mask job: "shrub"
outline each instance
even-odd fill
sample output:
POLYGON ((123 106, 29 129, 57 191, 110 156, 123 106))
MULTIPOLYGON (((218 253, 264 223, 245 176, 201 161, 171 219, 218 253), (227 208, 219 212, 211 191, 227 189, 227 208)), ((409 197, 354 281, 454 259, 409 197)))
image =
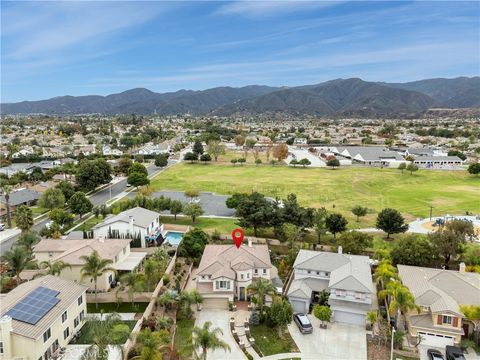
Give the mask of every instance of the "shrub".
POLYGON ((168 274, 164 274, 163 278, 163 282, 165 286, 169 286, 168 285, 170 282, 170 276, 168 274))

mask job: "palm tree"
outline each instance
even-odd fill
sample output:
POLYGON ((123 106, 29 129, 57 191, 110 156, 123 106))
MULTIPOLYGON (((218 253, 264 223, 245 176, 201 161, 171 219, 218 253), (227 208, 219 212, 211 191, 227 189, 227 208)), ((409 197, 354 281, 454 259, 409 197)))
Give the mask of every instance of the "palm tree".
POLYGON ((161 317, 157 317, 156 322, 156 327, 159 329, 170 329, 173 324, 173 319, 170 317, 163 316, 161 317))
POLYGON ((262 278, 258 278, 250 284, 247 288, 250 294, 254 295, 255 300, 255 304, 259 307, 259 311, 261 314, 263 313, 265 298, 266 295, 270 295, 273 297, 276 293, 276 289, 272 282, 266 279, 262 278))
POLYGON ((15 216, 16 224, 19 229, 24 233, 29 231, 32 227, 34 224, 33 213, 31 209, 24 205, 22 205, 16 209, 15 216))
POLYGON ((390 262, 389 260, 385 260, 381 262, 380 263, 375 271, 374 278, 376 283, 380 285, 382 289, 385 289, 385 287, 390 281, 398 279, 397 270, 390 262))
POLYGON ((139 356, 135 356, 132 360, 162 360, 163 358, 162 350, 167 349, 169 345, 163 344, 163 340, 161 334, 158 332, 152 332, 148 327, 139 333, 136 339, 137 343, 140 347, 140 352, 141 352, 139 356))
POLYGON ((179 299, 178 295, 173 291, 172 290, 168 290, 158 298, 158 304, 161 306, 165 307, 166 311, 170 309, 178 303, 179 299))
POLYGON ((71 269, 72 268, 70 264, 66 263, 61 260, 58 260, 53 262, 49 261, 43 261, 40 263, 40 267, 47 270, 45 274, 56 276, 60 276, 61 273, 63 269, 67 268, 71 269))
POLYGON ((20 273, 24 270, 28 268, 33 267, 36 263, 36 261, 32 260, 31 255, 24 247, 15 247, 7 252, 2 257, 2 261, 6 262, 11 270, 15 273, 17 286, 21 282, 20 273))
POLYGON ((120 281, 122 284, 128 286, 128 294, 133 308, 134 304, 134 296, 135 292, 139 291, 142 289, 144 281, 144 275, 140 273, 134 272, 133 271, 125 274, 121 276, 120 281))
POLYGON ((160 268, 159 264, 155 259, 151 258, 147 260, 146 259, 144 266, 144 272, 146 279, 148 292, 152 291, 151 290, 151 283, 159 274, 160 268))
POLYGON ((110 266, 114 262, 109 259, 102 259, 95 249, 89 256, 82 256, 81 259, 86 263, 81 269, 81 281, 86 277, 90 277, 94 284, 95 298, 96 307, 98 308, 97 293, 97 285, 98 277, 109 271, 116 273, 116 270, 110 266))
POLYGON ((230 346, 218 337, 218 335, 223 335, 223 331, 219 327, 211 329, 209 328, 212 324, 209 320, 203 324, 202 328, 195 326, 192 332, 192 337, 194 348, 202 347, 201 359, 206 360, 207 356, 207 350, 223 349, 226 351, 231 351, 230 346))
POLYGON ((201 294, 195 289, 193 290, 191 290, 190 293, 191 303, 196 305, 198 311, 200 303, 203 303, 203 298, 201 294))
POLYGON ((415 299, 413 295, 408 288, 403 285, 398 281, 391 281, 386 285, 386 289, 379 292, 378 295, 380 299, 384 299, 388 296, 390 297, 389 312, 392 317, 396 311, 400 310, 401 314, 406 314, 410 310, 415 310, 420 313, 420 307, 415 303, 415 299))
POLYGON ((19 238, 15 244, 15 246, 19 246, 25 248, 26 251, 31 255, 33 251, 33 248, 39 241, 40 240, 36 233, 32 232, 27 232, 22 234, 21 234, 19 238))
POLYGON ((91 336, 92 345, 83 353, 81 359, 84 360, 108 360, 109 356, 109 348, 112 347, 119 351, 123 354, 123 348, 120 343, 119 339, 121 334, 114 330, 115 325, 118 325, 121 319, 119 315, 115 313, 112 313, 105 316, 102 320, 92 319, 86 320, 90 323, 88 328, 91 336))
POLYGON ((6 207, 7 223, 9 228, 12 228, 11 218, 10 201, 9 203, 10 198, 10 194, 12 190, 12 186, 4 184, 1 187, 1 193, 4 195, 6 207))

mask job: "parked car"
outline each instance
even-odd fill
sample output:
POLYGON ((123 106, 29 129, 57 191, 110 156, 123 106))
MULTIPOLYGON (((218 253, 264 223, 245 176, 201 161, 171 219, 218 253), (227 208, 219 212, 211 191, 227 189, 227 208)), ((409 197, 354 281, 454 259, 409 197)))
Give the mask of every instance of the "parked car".
POLYGON ((439 350, 433 349, 428 349, 427 351, 428 359, 431 360, 445 360, 445 359, 443 355, 439 350))
POLYGON ((0 231, 4 231, 5 229, 5 224, 1 223, 0 223, 0 231))
POLYGON ((300 313, 296 313, 298 314, 294 314, 294 321, 298 327, 301 333, 306 334, 312 333, 313 332, 313 328, 311 323, 306 314, 300 313))
POLYGON ((449 360, 465 360, 465 358, 462 351, 460 347, 454 346, 446 346, 446 359, 449 360))

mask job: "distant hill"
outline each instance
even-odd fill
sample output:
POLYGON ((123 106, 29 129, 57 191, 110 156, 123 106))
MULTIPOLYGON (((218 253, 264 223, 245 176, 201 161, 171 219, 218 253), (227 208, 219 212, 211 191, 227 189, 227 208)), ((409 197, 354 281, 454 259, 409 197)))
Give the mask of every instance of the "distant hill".
POLYGON ((303 113, 315 115, 349 114, 378 115, 409 113, 421 112, 434 105, 435 101, 428 96, 417 92, 399 89, 371 82, 365 82, 359 78, 333 80, 316 85, 296 87, 277 91, 251 99, 242 100, 237 103, 227 105, 217 110, 216 113, 224 115, 240 112, 252 113, 256 114, 268 112, 284 112, 292 114, 299 114, 303 113))
POLYGON ((439 103, 452 108, 459 108, 480 107, 480 77, 460 77, 452 79, 437 78, 404 83, 396 83, 384 84, 393 87, 408 90, 420 92, 429 96, 439 103))
POLYGON ((318 84, 294 87, 275 87, 252 85, 239 88, 219 87, 200 91, 184 90, 167 93, 156 93, 144 88, 138 88, 106 96, 91 95, 87 96, 65 96, 39 101, 28 101, 1 104, 1 114, 85 114, 90 113, 119 114, 126 113, 171 115, 188 113, 194 115, 215 115, 226 116, 238 113, 250 114, 275 113, 322 115, 348 115, 365 116, 415 114, 423 112, 432 107, 455 108, 471 108, 480 107, 480 77, 462 77, 454 79, 430 79, 406 83, 385 83, 367 82, 357 78, 333 80, 318 84))

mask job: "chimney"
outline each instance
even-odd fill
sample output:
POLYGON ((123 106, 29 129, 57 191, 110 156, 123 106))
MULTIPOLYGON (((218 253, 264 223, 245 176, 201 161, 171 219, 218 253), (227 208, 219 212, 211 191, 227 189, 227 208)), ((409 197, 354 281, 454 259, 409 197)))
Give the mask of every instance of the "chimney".
POLYGON ((251 249, 252 245, 252 240, 249 236, 248 241, 248 247, 250 247, 251 249))
POLYGON ((343 249, 342 246, 338 246, 337 252, 339 253, 337 254, 342 254, 343 253, 343 249))
POLYGON ((465 273, 466 269, 466 264, 463 262, 462 261, 459 265, 459 272, 464 273, 465 273))
POLYGON ((132 238, 133 238, 134 234, 134 221, 133 216, 129 216, 129 233, 132 238))

